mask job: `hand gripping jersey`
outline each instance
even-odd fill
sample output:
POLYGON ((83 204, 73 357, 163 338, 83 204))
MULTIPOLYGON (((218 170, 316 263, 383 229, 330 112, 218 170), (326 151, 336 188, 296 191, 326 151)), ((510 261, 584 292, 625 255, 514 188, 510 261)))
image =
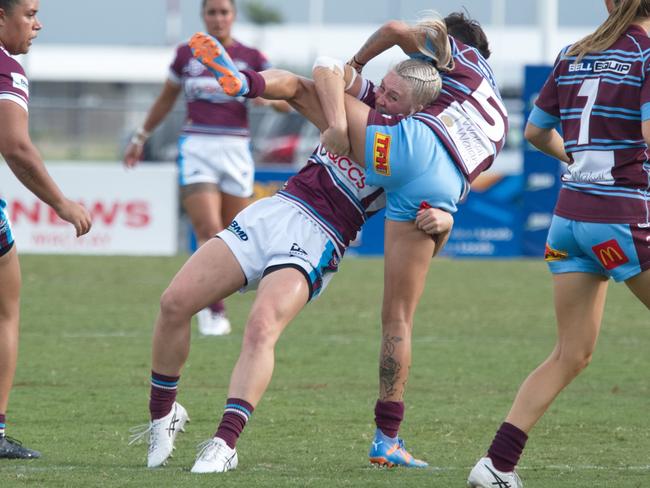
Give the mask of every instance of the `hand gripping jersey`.
POLYGON ((610 48, 598 53, 588 54, 577 64, 575 56, 567 56, 568 47, 560 52, 550 76, 540 93, 530 117, 529 121, 540 128, 553 128, 560 125, 565 143, 565 150, 574 160, 563 177, 563 185, 555 212, 564 218, 590 222, 643 224, 650 222, 650 165, 648 161, 648 149, 641 132, 641 122, 650 119, 650 38, 639 26, 631 26, 610 48))
POLYGON ((443 81, 441 93, 434 103, 422 111, 417 113, 412 117, 427 124, 438 136, 465 177, 471 182, 483 171, 489 168, 503 147, 508 128, 507 112, 500 95, 493 73, 487 62, 477 50, 449 36, 454 64, 452 72, 441 72, 443 81))
MULTIPOLYGON (((183 134, 229 135, 250 137, 247 109, 244 97, 234 98, 226 95, 214 76, 197 60, 193 56, 190 48, 187 44, 183 44, 178 47, 175 58, 170 67, 169 77, 170 81, 183 86, 184 93, 187 104, 187 120, 183 128, 183 134)), ((260 71, 270 68, 269 63, 262 53, 255 49, 247 47, 235 40, 226 50, 239 69, 252 69, 256 71, 260 71)))
POLYGON ((8 52, 0 46, 0 100, 10 100, 21 106, 26 111, 28 111, 29 91, 29 83, 24 71, 20 64, 10 56, 8 52))

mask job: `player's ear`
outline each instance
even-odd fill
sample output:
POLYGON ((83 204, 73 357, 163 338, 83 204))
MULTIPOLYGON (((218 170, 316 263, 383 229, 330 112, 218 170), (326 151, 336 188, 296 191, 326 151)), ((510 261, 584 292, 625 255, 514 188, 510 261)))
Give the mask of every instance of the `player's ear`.
POLYGON ((424 105, 420 104, 413 106, 411 110, 411 115, 418 112, 422 111, 424 109, 424 105))

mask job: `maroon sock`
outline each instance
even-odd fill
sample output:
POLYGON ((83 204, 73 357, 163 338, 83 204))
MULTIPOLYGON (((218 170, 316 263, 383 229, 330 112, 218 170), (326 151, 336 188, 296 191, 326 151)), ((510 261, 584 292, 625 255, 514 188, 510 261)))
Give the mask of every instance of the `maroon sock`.
POLYGON ((241 71, 245 76, 247 78, 249 90, 247 94, 242 95, 247 98, 256 98, 262 96, 265 90, 266 86, 266 82, 262 75, 257 72, 249 69, 245 69, 241 71))
POLYGON ((488 456, 498 470, 505 472, 509 472, 513 471, 519 460, 528 438, 527 434, 512 424, 505 422, 500 426, 497 432, 488 451, 488 456))
POLYGON ((242 399, 234 398, 228 398, 225 407, 223 416, 214 437, 218 437, 224 440, 229 447, 234 449, 237 441, 240 435, 253 412, 254 408, 251 404, 242 399))
POLYGON ((0 415, 0 437, 4 435, 5 434, 6 418, 5 414, 3 413, 1 414, 0 415))
POLYGON ((177 390, 177 386, 180 376, 175 377, 162 375, 157 373, 152 370, 151 379, 151 384, 149 408, 151 417, 151 420, 157 420, 167 415, 171 410, 176 399, 177 390))
POLYGON ((212 312, 216 314, 221 314, 225 313, 225 305, 223 300, 219 300, 219 301, 212 304, 209 307, 212 312))
POLYGON ((396 437, 400 427, 401 422, 404 416, 404 402, 384 401, 377 400, 375 408, 375 421, 376 425, 383 433, 385 435, 392 438, 396 437))

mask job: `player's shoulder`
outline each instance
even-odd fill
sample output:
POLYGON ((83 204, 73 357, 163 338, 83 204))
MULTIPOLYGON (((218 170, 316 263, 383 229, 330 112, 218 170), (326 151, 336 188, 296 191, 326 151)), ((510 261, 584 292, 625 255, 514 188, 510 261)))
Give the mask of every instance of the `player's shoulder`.
POLYGON ((179 57, 192 57, 192 51, 188 43, 187 42, 183 42, 183 43, 178 44, 176 48, 176 56, 179 57))
POLYGON ((19 62, 9 55, 9 54, 4 48, 0 47, 0 74, 6 74, 15 73, 25 77, 25 72, 23 68, 19 62))

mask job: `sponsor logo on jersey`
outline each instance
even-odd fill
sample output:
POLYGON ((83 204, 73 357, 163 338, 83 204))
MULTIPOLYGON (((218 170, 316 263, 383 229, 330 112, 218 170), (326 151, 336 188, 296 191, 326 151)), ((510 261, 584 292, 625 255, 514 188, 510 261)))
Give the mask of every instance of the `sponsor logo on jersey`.
POLYGON ((335 155, 329 152, 320 144, 312 156, 315 161, 325 163, 336 168, 357 188, 361 190, 365 188, 365 178, 363 168, 358 165, 348 157, 335 155))
POLYGON ((249 239, 246 233, 237 222, 238 221, 233 220, 229 226, 227 230, 228 230, 238 237, 239 239, 243 241, 247 241, 249 239))
POLYGON ((551 248, 547 242, 545 248, 545 252, 544 257, 545 261, 550 262, 559 261, 568 258, 568 252, 565 251, 561 251, 551 248))
POLYGON ((19 73, 12 72, 11 74, 13 82, 13 87, 19 89, 24 92, 27 97, 29 94, 29 83, 26 77, 19 73))
POLYGON ((390 163, 390 154, 391 136, 377 132, 374 139, 373 162, 375 172, 381 175, 387 176, 391 176, 390 163))
POLYGON ((614 60, 600 60, 598 61, 590 62, 572 63, 568 65, 568 70, 570 73, 575 72, 587 71, 597 73, 609 72, 623 75, 628 74, 632 67, 631 63, 627 63, 614 60))
POLYGON ((197 59, 193 58, 188 61, 187 67, 187 72, 190 76, 194 77, 198 76, 208 70, 202 65, 197 59))
POLYGON ((614 60, 607 60, 603 61, 594 61, 594 73, 609 72, 620 74, 628 74, 631 68, 631 63, 626 63, 614 60))
POLYGON ((592 249, 598 259, 605 269, 610 270, 629 262, 629 259, 624 252, 616 240, 612 239, 592 247, 592 249))
POLYGON ((298 244, 294 242, 291 247, 290 252, 291 255, 300 255, 307 256, 308 254, 305 250, 301 248, 298 244))

